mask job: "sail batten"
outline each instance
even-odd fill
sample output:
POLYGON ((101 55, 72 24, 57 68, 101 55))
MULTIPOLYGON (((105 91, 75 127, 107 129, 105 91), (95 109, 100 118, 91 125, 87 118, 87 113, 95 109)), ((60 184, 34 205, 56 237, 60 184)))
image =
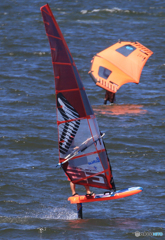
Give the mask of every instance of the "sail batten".
POLYGON ((107 189, 115 189, 111 167, 105 148, 92 107, 91 107, 79 74, 71 54, 59 27, 52 13, 48 4, 45 4, 41 9, 46 32, 50 45, 55 81, 56 101, 57 125, 58 133, 59 163, 62 163, 63 170, 72 182, 77 184, 107 189))
POLYGON ((56 62, 52 62, 52 64, 57 65, 66 65, 71 66, 71 64, 69 63, 56 62))
MULTIPOLYGON (((50 37, 58 39, 62 41, 63 40, 59 37, 53 35, 47 34, 45 34, 49 37, 50 37)), ((49 48, 53 50, 55 49, 53 48, 49 48)))
MULTIPOLYGON (((62 92, 60 93, 64 92, 68 92, 79 91, 79 89, 77 88, 73 89, 64 90, 56 91, 56 93, 62 92)), ((82 89, 83 89, 83 88, 82 87, 82 89)))

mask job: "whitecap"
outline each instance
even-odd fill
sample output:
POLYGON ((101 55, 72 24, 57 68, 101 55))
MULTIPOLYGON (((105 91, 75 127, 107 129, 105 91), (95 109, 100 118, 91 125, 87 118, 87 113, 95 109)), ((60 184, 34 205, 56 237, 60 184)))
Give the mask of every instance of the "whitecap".
POLYGON ((85 10, 81 10, 82 15, 83 14, 85 14, 89 11, 85 10))

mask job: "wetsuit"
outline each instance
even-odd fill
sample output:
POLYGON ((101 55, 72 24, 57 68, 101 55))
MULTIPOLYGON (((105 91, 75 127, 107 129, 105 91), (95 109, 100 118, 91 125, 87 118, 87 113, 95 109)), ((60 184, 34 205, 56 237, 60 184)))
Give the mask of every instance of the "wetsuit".
POLYGON ((104 105, 105 103, 106 105, 108 100, 111 104, 112 103, 115 101, 115 93, 111 92, 106 90, 104 101, 104 105))

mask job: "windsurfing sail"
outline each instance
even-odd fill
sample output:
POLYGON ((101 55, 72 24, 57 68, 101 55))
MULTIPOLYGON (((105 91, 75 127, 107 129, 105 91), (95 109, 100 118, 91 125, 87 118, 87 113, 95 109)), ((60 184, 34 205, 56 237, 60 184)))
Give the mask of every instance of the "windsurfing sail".
POLYGON ((89 74, 97 86, 114 93, 116 93, 119 88, 124 84, 130 82, 139 83, 142 70, 145 64, 148 59, 153 53, 153 52, 141 44, 137 42, 129 42, 121 41, 123 42, 118 42, 104 50, 96 54, 93 58, 91 62, 91 68, 89 74))
POLYGON ((48 4, 45 4, 41 9, 46 32, 50 44, 53 68, 54 72, 55 80, 57 123, 59 148, 59 163, 66 162, 61 165, 67 176, 73 183, 83 185, 106 189, 111 189, 115 190, 115 186, 112 174, 112 170, 100 131, 94 114, 88 99, 86 93, 75 64, 68 47, 57 23, 48 4))
POLYGON ((58 164, 57 166, 60 166, 67 162, 75 156, 79 154, 88 148, 93 144, 95 143, 102 138, 105 134, 106 133, 102 134, 101 135, 100 137, 94 136, 91 137, 86 140, 82 143, 81 144, 80 146, 75 147, 71 153, 65 157, 65 161, 62 161, 64 162, 58 164))

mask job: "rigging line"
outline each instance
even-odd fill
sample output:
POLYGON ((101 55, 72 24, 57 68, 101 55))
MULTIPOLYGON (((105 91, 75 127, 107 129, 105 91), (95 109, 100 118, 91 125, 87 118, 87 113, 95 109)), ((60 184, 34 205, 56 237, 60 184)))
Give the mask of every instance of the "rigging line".
POLYGON ((88 145, 86 145, 92 138, 93 140, 93 137, 91 137, 84 141, 79 147, 75 147, 75 150, 74 150, 68 155, 64 158, 66 160, 61 163, 59 163, 55 166, 58 167, 62 167, 60 166, 67 162, 71 159, 78 154, 82 152, 88 148, 102 138, 105 134, 104 132, 103 134, 94 141, 88 145), (85 146, 83 147, 84 144, 85 146), (81 148, 82 147, 82 150, 81 148))

